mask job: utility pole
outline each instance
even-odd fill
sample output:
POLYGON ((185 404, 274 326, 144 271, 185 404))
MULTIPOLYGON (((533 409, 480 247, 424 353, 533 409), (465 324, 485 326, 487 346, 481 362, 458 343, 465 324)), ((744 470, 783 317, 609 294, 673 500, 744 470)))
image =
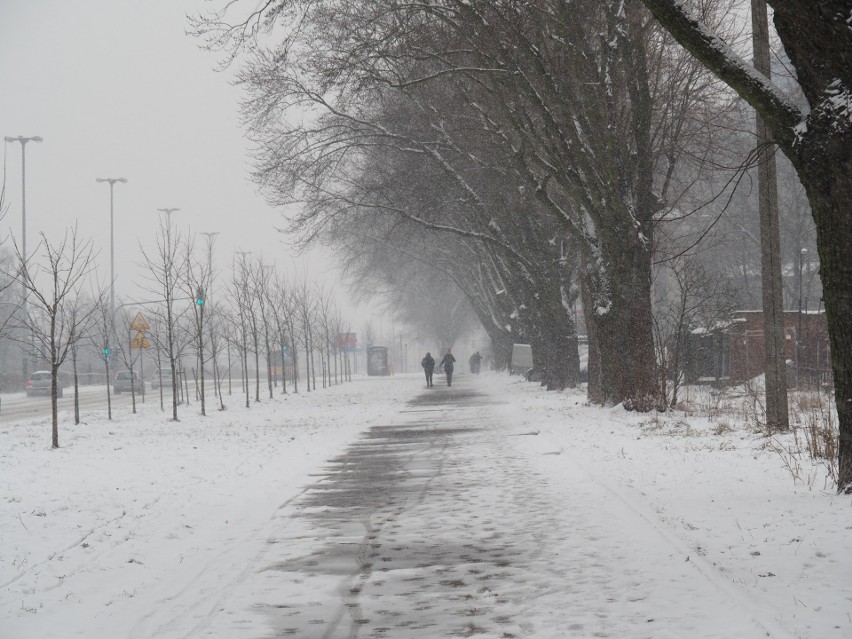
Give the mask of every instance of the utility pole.
MULTIPOLYGON (((778 209, 777 175, 775 154, 776 150, 770 130, 760 115, 756 113, 756 124, 758 160, 759 210, 761 232, 762 298, 764 329, 766 421, 769 431, 789 430, 785 352, 785 344, 779 220, 778 209)), ((771 72, 768 21, 766 0, 751 0, 754 67, 769 79, 771 72)))

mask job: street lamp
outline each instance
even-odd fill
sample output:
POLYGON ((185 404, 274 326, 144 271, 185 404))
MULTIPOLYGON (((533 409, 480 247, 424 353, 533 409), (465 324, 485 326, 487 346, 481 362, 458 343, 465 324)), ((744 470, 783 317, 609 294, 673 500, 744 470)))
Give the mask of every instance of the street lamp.
POLYGON ((114 318, 114 285, 115 281, 114 266, 114 186, 116 182, 127 183, 127 179, 122 177, 120 178, 96 178, 96 182, 108 183, 110 188, 110 319, 114 318))
MULTIPOLYGON (((7 136, 3 138, 7 142, 20 142, 22 153, 22 269, 26 272, 27 253, 26 246, 26 157, 25 151, 27 143, 31 141, 41 143, 44 139, 39 136, 26 137, 22 136, 12 137, 7 136)), ((25 282, 22 286, 22 308, 25 318, 27 314, 27 292, 25 282)), ((22 376, 24 383, 28 377, 27 362, 27 357, 25 353, 22 358, 22 376)))
POLYGON ((240 256, 240 263, 241 273, 245 273, 246 265, 246 256, 252 254, 252 251, 235 251, 236 254, 240 256))
POLYGON ((165 214, 166 214, 167 220, 170 226, 171 219, 171 215, 172 213, 180 210, 179 208, 158 208, 157 211, 161 212, 165 214))

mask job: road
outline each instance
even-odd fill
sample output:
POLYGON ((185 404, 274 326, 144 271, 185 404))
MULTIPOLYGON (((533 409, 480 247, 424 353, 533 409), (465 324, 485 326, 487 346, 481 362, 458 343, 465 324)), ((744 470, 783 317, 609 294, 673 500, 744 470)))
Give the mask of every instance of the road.
MULTIPOLYGON (((50 397, 45 396, 27 397, 25 393, 3 393, 0 397, 0 423, 6 423, 49 416, 51 408, 50 397)), ((83 386, 79 389, 80 411, 103 409, 106 410, 107 404, 106 386, 83 386)), ((111 399, 113 410, 130 410, 132 401, 131 395, 123 393, 118 395, 112 394, 111 399)), ((64 392, 64 397, 58 400, 59 411, 73 411, 74 405, 74 398, 73 387, 65 387, 64 392)), ((147 388, 145 402, 159 402, 159 390, 153 391, 147 388)), ((137 396, 137 402, 141 402, 143 397, 137 396)), ((171 396, 170 388, 167 397, 171 396)))
MULTIPOLYGON (((50 413, 50 398, 46 396, 27 397, 25 393, 0 393, 0 423, 10 423, 21 420, 48 417, 50 413)), ((107 408, 106 386, 80 386, 79 390, 80 408, 82 412, 107 408)), ((132 398, 130 393, 110 394, 113 411, 131 410, 132 398)), ((160 389, 152 389, 150 383, 146 383, 145 397, 137 393, 136 398, 137 403, 160 403, 160 389)), ((73 386, 64 387, 64 397, 58 400, 59 411, 73 411, 73 386)), ((213 385, 207 380, 205 396, 209 402, 215 402, 213 385)), ((240 380, 236 378, 232 385, 234 396, 241 395, 240 380)), ((171 388, 167 386, 163 390, 164 399, 168 404, 171 400, 171 388)), ((192 403, 197 401, 193 384, 190 382, 190 399, 192 403)), ((267 393, 266 380, 261 380, 261 394, 267 393)), ((255 387, 255 380, 250 378, 249 383, 253 396, 255 387)), ((227 391, 227 379, 223 384, 223 396, 227 391)), ((276 386, 274 390, 276 394, 280 393, 280 388, 276 386)))

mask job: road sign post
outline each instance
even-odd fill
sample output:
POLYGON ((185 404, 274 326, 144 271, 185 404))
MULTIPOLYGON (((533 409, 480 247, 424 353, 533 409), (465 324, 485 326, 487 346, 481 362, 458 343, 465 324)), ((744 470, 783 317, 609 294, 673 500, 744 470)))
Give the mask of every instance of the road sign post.
POLYGON ((149 324, 141 313, 137 313, 129 327, 133 331, 137 331, 137 333, 147 331, 151 328, 149 324))

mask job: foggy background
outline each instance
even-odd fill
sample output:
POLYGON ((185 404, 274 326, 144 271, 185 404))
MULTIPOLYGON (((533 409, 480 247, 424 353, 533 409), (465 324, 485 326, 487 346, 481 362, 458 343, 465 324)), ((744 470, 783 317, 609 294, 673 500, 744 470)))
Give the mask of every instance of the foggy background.
MULTIPOLYGON (((26 144, 27 250, 32 254, 42 229, 53 239, 60 238, 64 228, 78 224, 81 238, 91 238, 99 253, 98 275, 105 283, 109 278, 109 184, 96 182, 97 177, 127 177, 128 183, 114 185, 116 297, 137 298, 141 256, 138 243, 150 248, 158 227, 158 208, 179 208, 172 218, 180 231, 218 232, 215 253, 220 282, 229 276, 234 251, 247 251, 290 272, 308 272, 311 279, 333 286, 340 279, 328 252, 318 248, 302 259, 274 229, 283 225, 279 212, 269 207, 249 181, 248 142, 243 138, 238 111, 239 88, 231 85, 232 72, 216 72, 217 57, 198 48, 197 41, 185 34, 187 15, 210 7, 201 0, 153 0, 142 3, 128 0, 87 0, 81 4, 46 0, 13 0, 0 3, 0 126, 3 136, 41 136, 45 142, 26 144)), ((21 144, 4 143, 8 211, 2 223, 4 231, 21 243, 21 144)), ((354 311, 351 301, 343 294, 341 301, 354 311)))

